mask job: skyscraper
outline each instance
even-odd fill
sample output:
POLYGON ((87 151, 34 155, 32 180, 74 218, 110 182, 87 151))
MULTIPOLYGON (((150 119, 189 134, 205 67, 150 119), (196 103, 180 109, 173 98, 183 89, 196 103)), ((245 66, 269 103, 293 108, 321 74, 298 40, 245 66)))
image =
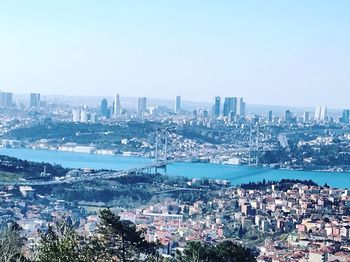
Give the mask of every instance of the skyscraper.
POLYGON ((140 116, 144 116, 142 115, 146 112, 147 104, 147 98, 145 97, 140 97, 139 99, 138 97, 137 111, 137 115, 140 116))
POLYGON ((114 105, 113 114, 116 116, 120 116, 121 112, 121 107, 120 98, 119 94, 116 94, 115 97, 114 101, 114 105))
POLYGON ((220 116, 221 104, 221 98, 220 96, 216 96, 214 99, 213 111, 213 115, 216 117, 220 116))
POLYGON ((181 109, 181 96, 176 96, 175 105, 175 113, 178 114, 181 109))
POLYGON ((92 113, 90 116, 90 122, 94 124, 97 122, 97 114, 96 113, 92 113))
POLYGON ((101 102, 101 115, 107 118, 108 118, 108 104, 107 99, 103 99, 101 102))
POLYGON ((88 121, 88 113, 86 109, 82 109, 80 112, 80 122, 83 123, 87 123, 88 121))
POLYGON ((268 113, 267 117, 267 121, 268 123, 272 123, 273 119, 273 112, 270 110, 268 113))
POLYGON ((80 109, 78 109, 74 108, 72 112, 72 118, 73 122, 74 122, 76 123, 80 121, 80 109))
POLYGON ((290 110, 286 110, 284 115, 284 119, 286 123, 290 123, 292 120, 292 114, 290 110))
POLYGON ((40 94, 38 93, 31 93, 30 96, 30 107, 40 107, 40 94))
POLYGON ((0 107, 4 108, 8 108, 12 107, 13 103, 13 93, 7 92, 0 92, 0 107))
POLYGON ((310 121, 310 113, 307 111, 304 112, 304 118, 303 116, 304 120, 303 118, 304 122, 305 123, 306 123, 310 121))
POLYGON ((344 110, 343 111, 341 119, 341 123, 348 124, 349 124, 350 110, 346 109, 344 110))
POLYGON ((324 107, 318 106, 315 111, 315 116, 314 118, 316 122, 323 122, 327 120, 327 107, 324 107))
POLYGON ((315 110, 314 120, 317 122, 320 121, 321 107, 319 106, 317 106, 315 110))
POLYGON ((237 107, 236 114, 240 116, 238 117, 244 118, 245 116, 245 103, 243 99, 244 98, 239 98, 238 103, 236 101, 237 107))
POLYGON ((235 115, 237 114, 237 109, 236 111, 237 103, 237 98, 235 97, 226 97, 224 101, 223 111, 223 115, 227 117, 232 113, 235 115))
POLYGON ((327 107, 322 107, 321 110, 321 114, 320 118, 321 116, 321 121, 325 122, 326 120, 327 122, 327 107))

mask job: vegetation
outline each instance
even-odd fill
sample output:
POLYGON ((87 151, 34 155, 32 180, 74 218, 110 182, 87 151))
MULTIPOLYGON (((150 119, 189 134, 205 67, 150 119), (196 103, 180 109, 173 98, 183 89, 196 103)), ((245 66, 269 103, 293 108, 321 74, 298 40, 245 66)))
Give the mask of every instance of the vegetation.
POLYGON ((41 163, 23 160, 13 157, 2 155, 0 155, 0 172, 10 173, 16 173, 18 177, 18 175, 25 175, 25 178, 29 179, 33 179, 38 178, 45 168, 46 173, 49 173, 54 176, 64 176, 70 170, 59 165, 54 165, 47 163, 41 163))
POLYGON ((203 244, 199 242, 189 242, 185 248, 183 252, 178 252, 175 261, 182 262, 200 262, 204 261, 209 262, 252 262, 256 261, 250 250, 245 248, 230 241, 225 241, 216 245, 203 244))
POLYGON ((135 258, 140 259, 141 255, 152 256, 156 254, 156 244, 147 242, 144 238, 142 231, 137 231, 135 225, 128 221, 121 221, 119 217, 112 214, 110 210, 108 209, 102 211, 100 216, 101 222, 96 234, 100 235, 99 239, 95 243, 100 254, 103 254, 105 261, 113 260, 114 257, 121 261, 126 261, 135 260, 135 258))
POLYGON ((20 234, 21 228, 16 224, 12 224, 7 228, 3 228, 0 232, 0 262, 16 262, 27 261, 22 254, 22 247, 24 244, 24 240, 21 236, 20 234))
POLYGON ((22 178, 23 176, 19 174, 15 173, 0 171, 0 182, 15 182, 22 178))
POLYGON ((147 242, 144 237, 144 232, 137 230, 135 225, 128 221, 123 221, 108 209, 101 211, 100 217, 101 221, 94 236, 90 237, 82 237, 67 223, 58 223, 49 227, 47 231, 41 233, 41 239, 36 249, 31 255, 29 260, 23 256, 24 242, 20 235, 20 228, 14 225, 0 232, 0 262, 106 262, 120 261, 123 262, 131 261, 168 262, 201 262, 201 261, 214 262, 220 261, 225 262, 251 262, 255 261, 253 254, 247 249, 230 241, 226 241, 215 245, 209 244, 203 244, 199 242, 189 242, 182 253, 178 251, 170 258, 163 258, 158 252, 158 244, 147 242))
POLYGON ((79 262, 92 261, 92 257, 87 244, 86 246, 84 240, 80 238, 73 229, 65 223, 62 224, 57 224, 55 227, 51 226, 49 227, 47 232, 41 234, 41 238, 36 255, 38 257, 33 261, 42 262, 79 262), (81 245, 82 242, 85 245, 81 245))
MULTIPOLYGON (((134 138, 139 139, 148 138, 148 137, 152 138, 158 127, 160 127, 160 123, 147 121, 143 123, 139 122, 130 121, 124 124, 105 125, 101 124, 66 123, 51 123, 47 125, 37 125, 15 129, 8 134, 8 138, 24 141, 33 142, 42 139, 46 139, 50 140, 50 143, 55 144, 71 142, 89 145, 92 141, 100 147, 114 149, 116 145, 119 149, 123 149, 123 145, 119 143, 123 139, 130 139, 134 138)), ((135 143, 129 146, 139 147, 142 144, 135 143)))
POLYGON ((291 188, 294 184, 298 183, 309 186, 318 186, 316 183, 311 180, 288 179, 283 179, 279 181, 268 181, 264 180, 260 182, 251 182, 243 184, 240 185, 241 188, 248 190, 260 190, 268 188, 266 187, 271 187, 271 185, 275 185, 276 190, 286 191, 287 190, 291 188))
POLYGON ((106 206, 119 206, 125 208, 132 208, 149 203, 153 201, 160 201, 167 197, 175 198, 190 204, 198 200, 205 200, 209 199, 211 191, 205 190, 197 190, 187 185, 188 178, 180 177, 173 177, 160 174, 152 174, 147 173, 143 174, 130 174, 130 175, 107 180, 98 180, 81 183, 58 185, 33 186, 38 194, 47 195, 54 195, 57 199, 62 199, 68 202, 97 202, 106 204, 106 206))

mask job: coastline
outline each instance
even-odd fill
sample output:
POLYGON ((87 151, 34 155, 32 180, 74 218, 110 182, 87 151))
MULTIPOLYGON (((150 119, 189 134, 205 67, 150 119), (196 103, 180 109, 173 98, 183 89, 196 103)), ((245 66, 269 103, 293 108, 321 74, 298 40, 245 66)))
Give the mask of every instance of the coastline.
MULTIPOLYGON (((206 164, 222 166, 235 166, 251 168, 255 168, 272 170, 276 170, 296 172, 298 171, 301 172, 325 173, 346 174, 350 174, 350 168, 344 169, 341 167, 335 167, 326 169, 314 168, 308 169, 310 168, 296 167, 279 167, 277 168, 267 164, 259 165, 252 165, 250 166, 246 164, 229 164, 221 162, 217 162, 213 163, 209 161, 194 161, 191 159, 176 158, 174 159, 168 159, 168 163, 179 163, 202 164, 206 164)), ((37 151, 48 151, 68 153, 81 154, 101 156, 114 156, 122 158, 130 158, 141 159, 154 160, 154 158, 146 155, 146 156, 139 153, 129 151, 122 153, 106 153, 86 152, 82 151, 60 150, 61 149, 50 147, 52 148, 32 147, 29 146, 25 147, 6 147, 0 146, 0 149, 4 149, 17 150, 25 149, 37 151)), ((106 149, 102 151, 107 151, 106 149)))

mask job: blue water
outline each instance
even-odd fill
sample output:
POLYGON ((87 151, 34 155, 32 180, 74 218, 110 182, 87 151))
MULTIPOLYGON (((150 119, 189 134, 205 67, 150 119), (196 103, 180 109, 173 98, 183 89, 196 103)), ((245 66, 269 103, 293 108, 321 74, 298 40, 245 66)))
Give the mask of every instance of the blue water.
MULTIPOLYGON (((256 168, 244 166, 221 165, 217 164, 201 163, 187 163, 177 162, 167 166, 167 174, 177 176, 185 176, 191 178, 199 178, 220 179, 229 180, 234 186, 242 183, 263 181, 263 179, 267 180, 280 180, 284 178, 291 179, 312 180, 321 185, 326 183, 332 187, 350 188, 350 173, 315 172, 305 171, 296 171, 282 170, 263 168, 256 168)), ((136 157, 112 156, 64 152, 45 150, 20 149, 0 148, 0 154, 11 156, 32 161, 54 163, 59 164, 65 167, 76 168, 83 168, 87 167, 97 169, 110 169, 119 170, 145 166, 153 161, 149 159, 136 157)))
POLYGON ((92 154, 76 153, 59 151, 49 150, 36 150, 24 148, 19 149, 13 148, 0 148, 0 155, 6 155, 18 158, 20 159, 38 162, 45 162, 53 164, 59 164, 64 167, 71 168, 82 168, 105 169, 112 169, 117 170, 130 169, 136 167, 140 167, 148 165, 153 161, 145 158, 132 157, 116 156, 102 155, 92 154))

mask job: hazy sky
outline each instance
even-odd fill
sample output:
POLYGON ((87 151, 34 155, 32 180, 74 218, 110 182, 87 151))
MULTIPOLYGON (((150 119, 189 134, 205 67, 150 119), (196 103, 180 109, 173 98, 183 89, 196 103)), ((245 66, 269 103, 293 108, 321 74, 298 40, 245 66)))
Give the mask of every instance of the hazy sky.
POLYGON ((124 96, 144 96, 164 98, 172 98, 179 93, 183 99, 197 101, 210 101, 214 95, 229 96, 244 96, 248 103, 304 106, 327 105, 331 107, 350 107, 350 1, 294 0, 255 1, 213 0, 209 1, 201 0, 162 0, 156 1, 108 0, 41 0, 0 0, 0 90, 19 93, 40 92, 44 94, 91 95, 112 95, 117 92, 124 96))

